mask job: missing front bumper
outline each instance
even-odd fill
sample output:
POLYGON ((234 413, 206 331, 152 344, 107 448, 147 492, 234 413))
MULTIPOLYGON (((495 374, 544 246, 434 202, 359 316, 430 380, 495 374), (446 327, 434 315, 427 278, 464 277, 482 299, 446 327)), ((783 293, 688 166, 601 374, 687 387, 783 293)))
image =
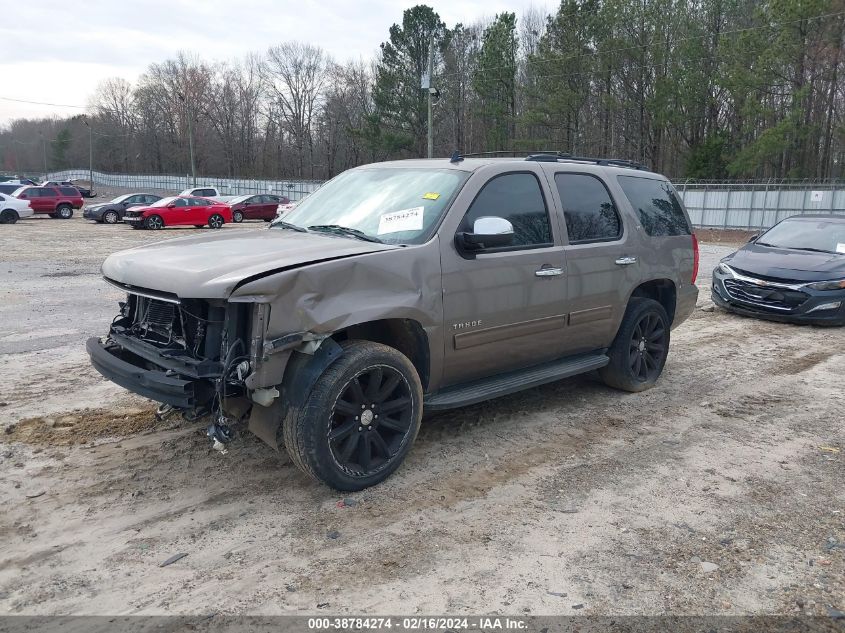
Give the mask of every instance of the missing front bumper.
POLYGON ((132 358, 123 348, 107 346, 98 337, 91 337, 85 345, 92 364, 96 370, 109 380, 137 394, 155 401, 181 408, 191 409, 203 403, 198 401, 198 396, 202 396, 204 391, 201 381, 185 379, 168 371, 147 369, 131 362, 132 358))

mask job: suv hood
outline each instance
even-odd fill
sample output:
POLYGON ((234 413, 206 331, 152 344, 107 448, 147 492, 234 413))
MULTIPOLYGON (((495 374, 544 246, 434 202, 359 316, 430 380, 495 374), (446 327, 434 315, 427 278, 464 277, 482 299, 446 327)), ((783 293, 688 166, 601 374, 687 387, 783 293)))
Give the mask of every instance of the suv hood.
POLYGON ((395 246, 315 233, 305 233, 284 229, 262 229, 251 231, 225 229, 219 234, 168 240, 115 253, 108 257, 102 265, 102 274, 109 279, 136 287, 172 293, 183 298, 228 298, 239 282, 313 263, 399 248, 395 246))

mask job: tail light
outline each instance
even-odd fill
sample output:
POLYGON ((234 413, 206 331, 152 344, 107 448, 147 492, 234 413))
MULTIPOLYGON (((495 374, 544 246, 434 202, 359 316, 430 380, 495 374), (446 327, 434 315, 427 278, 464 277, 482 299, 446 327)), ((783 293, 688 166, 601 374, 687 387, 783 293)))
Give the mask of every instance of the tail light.
POLYGON ((696 234, 692 233, 692 243, 694 259, 693 264, 693 269, 691 283, 695 284, 697 277, 699 269, 700 254, 699 251, 699 245, 696 234))

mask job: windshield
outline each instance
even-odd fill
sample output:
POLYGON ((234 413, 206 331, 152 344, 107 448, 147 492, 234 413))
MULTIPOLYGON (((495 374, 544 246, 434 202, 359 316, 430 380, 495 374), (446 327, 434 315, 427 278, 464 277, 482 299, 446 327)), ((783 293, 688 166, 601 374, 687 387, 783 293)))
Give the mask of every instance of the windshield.
POLYGON ((756 243, 760 245, 792 249, 818 251, 845 254, 845 223, 829 221, 822 219, 786 219, 759 237, 756 243))
MULTIPOLYGON (((358 231, 369 237, 388 243, 421 243, 426 240, 454 196, 468 177, 469 173, 452 169, 430 169, 374 167, 344 172, 298 203, 295 208, 283 216, 283 222, 301 227, 342 227, 358 231)), ((282 223, 274 223, 274 227, 282 227, 282 223)))
POLYGON ((178 196, 172 196, 170 197, 166 197, 159 200, 148 206, 155 207, 166 207, 169 203, 174 201, 178 199, 178 196))

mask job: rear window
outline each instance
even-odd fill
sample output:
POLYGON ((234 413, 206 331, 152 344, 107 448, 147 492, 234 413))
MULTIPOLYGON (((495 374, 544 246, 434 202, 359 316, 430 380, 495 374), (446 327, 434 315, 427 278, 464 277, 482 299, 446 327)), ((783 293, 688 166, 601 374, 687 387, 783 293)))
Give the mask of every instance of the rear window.
POLYGON ((666 181, 630 176, 619 176, 618 181, 626 196, 637 213, 641 224, 646 233, 651 236, 689 235, 691 231, 684 214, 683 209, 671 184, 666 181))
POLYGON ((59 190, 63 195, 70 196, 76 196, 79 194, 78 190, 73 187, 64 187, 64 186, 59 188, 59 190))

